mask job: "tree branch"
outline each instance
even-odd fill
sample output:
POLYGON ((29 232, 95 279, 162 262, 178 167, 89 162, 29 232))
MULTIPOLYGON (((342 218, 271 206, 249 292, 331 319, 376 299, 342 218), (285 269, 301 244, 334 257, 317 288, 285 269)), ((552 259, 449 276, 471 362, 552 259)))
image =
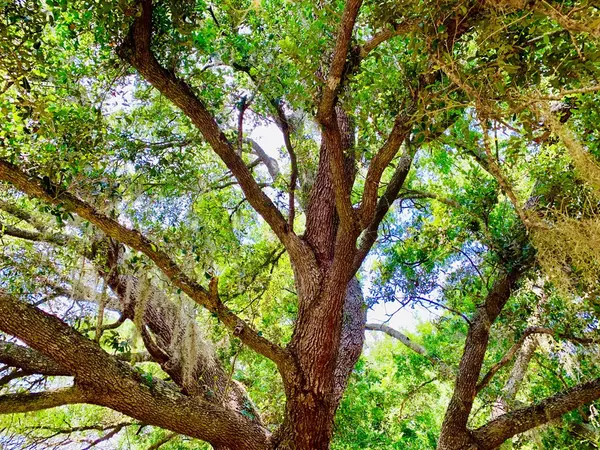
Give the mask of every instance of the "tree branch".
POLYGON ((354 271, 358 270, 364 259, 377 239, 379 226, 394 202, 407 177, 410 170, 415 152, 413 148, 409 146, 399 161, 392 177, 384 193, 377 202, 373 218, 368 226, 364 231, 358 247, 358 251, 354 263, 354 271))
POLYGON ((60 245, 64 245, 68 241, 68 237, 60 234, 52 234, 44 232, 23 230, 23 229, 8 225, 0 222, 0 235, 5 235, 35 242, 46 242, 60 245))
POLYGON ((366 177, 361 206, 360 211, 361 219, 361 223, 365 229, 369 227, 375 216, 377 205, 379 183, 384 171, 397 153, 401 145, 405 140, 410 132, 411 128, 409 124, 409 120, 416 104, 416 98, 412 103, 411 107, 404 111, 396 117, 392 130, 385 143, 378 151, 371 161, 366 177))
POLYGON ((510 412, 501 416, 476 430, 472 431, 472 436, 481 450, 495 449, 503 442, 511 437, 551 421, 570 411, 600 398, 600 378, 581 384, 543 400, 536 404, 510 412))
POLYGON ((322 137, 325 150, 330 155, 329 162, 335 197, 336 208, 340 219, 341 225, 355 232, 356 225, 355 214, 351 201, 351 187, 346 178, 346 172, 344 166, 344 148, 342 135, 337 118, 336 109, 339 90, 342 84, 342 79, 347 66, 347 58, 350 48, 353 30, 363 0, 347 0, 342 16, 338 32, 327 79, 323 89, 316 117, 322 128, 322 137))
POLYGON ((448 377, 455 373, 455 370, 444 362, 437 358, 431 356, 427 350, 422 346, 412 341, 410 338, 399 331, 384 324, 369 323, 365 325, 365 330, 377 331, 381 331, 398 340, 409 349, 423 356, 435 366, 439 367, 442 373, 446 377, 448 377))
MULTIPOLYGON (((158 379, 146 379, 130 367, 104 352, 98 344, 84 337, 57 318, 15 298, 0 289, 0 330, 15 336, 64 367, 75 376, 77 391, 71 391, 66 400, 72 403, 86 402, 110 408, 145 423, 207 441, 213 444, 242 449, 253 449, 266 447, 271 435, 267 430, 234 411, 218 405, 185 395, 158 379)), ((64 399, 51 396, 52 402, 36 400, 46 398, 42 393, 32 397, 24 397, 34 400, 26 408, 14 401, 14 396, 6 397, 4 412, 15 412, 45 408, 64 403, 64 399)))
POLYGON ((342 78, 346 65, 353 30, 360 8, 362 5, 362 0, 347 0, 342 16, 338 32, 326 83, 323 89, 322 95, 318 110, 317 117, 320 122, 331 122, 334 118, 334 109, 336 104, 338 91, 341 85, 342 78))
POLYGON ((0 414, 26 413, 60 406, 70 404, 87 403, 88 397, 82 390, 77 387, 70 387, 36 393, 24 393, 8 394, 0 396, 0 414))
POLYGON ((238 182, 250 204, 265 220, 289 252, 291 258, 306 258, 310 251, 295 234, 289 230, 286 220, 270 199, 260 188, 240 156, 221 130, 213 116, 187 83, 160 65, 151 50, 152 20, 152 0, 143 0, 141 13, 135 20, 126 39, 122 42, 117 51, 120 57, 131 64, 140 74, 146 80, 186 114, 199 130, 212 148, 226 165, 238 182))
POLYGON ((11 342, 0 342, 0 362, 9 366, 21 369, 27 374, 39 374, 51 376, 69 376, 72 374, 66 370, 54 361, 34 350, 11 342))
POLYGON ((45 231, 47 227, 46 224, 39 220, 35 217, 21 208, 11 203, 7 202, 3 200, 0 200, 0 209, 13 216, 28 223, 41 232, 45 231))
MULTIPOLYGON (((94 207, 75 196, 53 185, 46 190, 39 178, 26 174, 14 165, 0 159, 0 180, 6 181, 27 194, 71 211, 95 225, 108 236, 148 256, 171 281, 175 285, 196 302, 216 314, 226 327, 233 331, 239 328, 239 324, 244 322, 221 302, 218 298, 211 294, 202 286, 187 276, 177 264, 162 250, 139 231, 125 227, 114 220, 98 212, 94 207)), ((244 324, 242 332, 237 335, 248 347, 279 364, 287 360, 287 351, 260 335, 248 325, 244 324)))
POLYGON ((421 18, 409 20, 393 25, 393 27, 385 29, 375 34, 366 42, 360 47, 359 52, 360 58, 363 59, 367 57, 373 50, 383 43, 394 37, 407 33, 415 29, 422 20, 421 18))
POLYGON ((491 327, 499 315, 512 293, 527 264, 527 262, 516 265, 497 281, 486 297, 483 305, 479 306, 473 318, 465 341, 464 350, 459 366, 453 395, 445 415, 438 445, 439 448, 453 448, 457 445, 462 445, 468 437, 467 424, 477 391, 477 384, 487 348, 490 334, 491 327))
POLYGON ((559 339, 569 340, 582 345, 586 345, 598 343, 598 340, 590 338, 585 338, 559 333, 549 328, 535 326, 525 329, 525 330, 519 339, 509 350, 500 361, 493 365, 486 374, 482 377, 481 381, 477 384, 476 391, 479 392, 488 385, 495 374, 509 362, 510 362, 515 355, 529 336, 535 334, 547 334, 559 339))

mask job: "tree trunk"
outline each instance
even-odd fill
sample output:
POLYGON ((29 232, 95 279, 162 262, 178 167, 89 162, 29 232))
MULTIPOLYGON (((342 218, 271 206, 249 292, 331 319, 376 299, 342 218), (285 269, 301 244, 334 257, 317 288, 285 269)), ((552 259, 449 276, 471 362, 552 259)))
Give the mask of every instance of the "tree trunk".
MULTIPOLYGON (((335 363, 332 367, 325 361, 319 365, 319 360, 309 361, 298 358, 300 370, 294 378, 286 384, 287 404, 285 422, 276 441, 276 449, 313 450, 324 450, 329 448, 333 431, 334 417, 348 382, 349 376, 361 353, 364 340, 364 327, 366 320, 366 311, 360 286, 354 277, 348 284, 344 301, 343 313, 341 317, 341 331, 335 363)), ((328 332, 338 327, 304 326, 300 345, 309 345, 327 350, 328 332)), ((323 313, 321 309, 315 309, 311 317, 318 317, 323 313)), ((345 292, 342 288, 337 292, 345 292)))

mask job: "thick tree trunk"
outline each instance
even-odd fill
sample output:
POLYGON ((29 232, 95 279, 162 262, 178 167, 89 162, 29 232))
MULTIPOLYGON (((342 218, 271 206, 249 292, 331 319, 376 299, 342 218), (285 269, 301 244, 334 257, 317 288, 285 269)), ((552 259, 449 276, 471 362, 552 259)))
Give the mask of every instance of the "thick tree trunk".
MULTIPOLYGON (((320 367, 318 371, 308 361, 299 364, 300 372, 286 385, 287 395, 286 420, 280 431, 277 449, 312 450, 328 449, 331 441, 335 413, 347 385, 349 376, 361 353, 364 340, 364 327, 366 320, 366 311, 360 286, 356 279, 352 279, 347 286, 341 323, 341 334, 336 357, 332 368, 327 364, 320 367)), ((304 328, 303 338, 307 343, 316 347, 324 348, 322 339, 335 325, 328 329, 321 327, 304 328)))

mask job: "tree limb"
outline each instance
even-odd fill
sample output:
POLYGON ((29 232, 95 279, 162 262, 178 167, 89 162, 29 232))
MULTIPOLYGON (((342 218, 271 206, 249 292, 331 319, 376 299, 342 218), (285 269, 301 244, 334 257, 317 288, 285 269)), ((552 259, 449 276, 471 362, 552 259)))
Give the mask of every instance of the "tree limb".
POLYGON ((84 337, 57 318, 15 298, 0 289, 0 330, 15 336, 64 367, 75 376, 76 391, 70 390, 66 399, 51 394, 49 402, 43 394, 24 398, 34 400, 25 407, 14 401, 15 396, 5 397, 4 412, 15 412, 39 409, 63 404, 66 400, 72 403, 86 402, 114 409, 139 421, 210 442, 217 445, 249 450, 266 447, 270 437, 270 432, 233 410, 193 397, 186 396, 161 380, 144 378, 132 368, 109 355, 94 342, 84 337))
POLYGON ((329 153, 329 162, 333 185, 336 207, 342 226, 356 233, 356 225, 355 214, 351 201, 351 186, 346 178, 346 171, 344 165, 344 150, 342 134, 338 123, 336 109, 339 90, 342 84, 342 79, 347 66, 347 59, 354 26, 363 0, 347 0, 338 30, 336 41, 326 82, 323 87, 316 117, 323 130, 322 137, 325 151, 329 153))
POLYGON ((470 439, 467 429, 467 424, 477 391, 477 384, 487 348, 490 334, 491 327, 499 315, 512 293, 527 264, 526 263, 517 264, 497 281, 487 296, 483 304, 479 306, 473 318, 465 341, 464 352, 461 358, 455 384, 454 392, 443 421, 438 448, 442 449, 459 447, 470 439))
POLYGON ((413 148, 409 146, 400 159, 397 165, 393 175, 384 193, 377 202, 374 214, 371 222, 364 231, 358 246, 358 251, 354 263, 354 270, 358 270, 364 259, 377 239, 379 226, 396 199, 407 177, 411 167, 415 152, 413 148))
POLYGON ((69 404, 86 403, 88 400, 86 393, 77 387, 69 387, 49 391, 34 393, 24 393, 8 394, 0 396, 0 414, 24 413, 42 410, 69 404))
POLYGON ((423 356, 435 366, 439 367, 446 378, 454 374, 455 370, 439 359, 431 356, 427 350, 422 346, 414 342, 407 336, 399 331, 384 324, 369 323, 365 325, 365 330, 377 331, 381 331, 398 340, 409 349, 423 356))
POLYGON ((478 448, 485 450, 497 448, 503 442, 511 437, 551 421, 570 411, 600 398, 600 379, 595 379, 586 383, 581 384, 543 400, 536 404, 507 413, 490 422, 482 427, 472 431, 473 439, 477 442, 478 448))
POLYGON ((121 58, 128 62, 152 85, 187 115, 238 181, 246 197, 251 205, 265 220, 287 249, 291 258, 306 258, 309 251, 298 237, 290 231, 286 220, 267 195, 263 192, 240 156, 220 129, 213 116, 187 83, 160 65, 151 50, 152 20, 152 0, 141 1, 142 12, 134 21, 127 37, 118 48, 118 53, 121 58))
POLYGON ((379 184, 384 171, 390 163, 411 131, 411 126, 409 120, 417 104, 416 99, 412 99, 411 106, 398 115, 395 120, 392 130, 383 146, 377 152, 371 161, 367 172, 360 210, 360 218, 363 229, 367 229, 373 220, 376 213, 379 184))
POLYGON ((338 91, 341 85, 343 73, 346 67, 348 53, 352 36, 353 29, 361 6, 362 6, 362 0, 347 0, 340 23, 327 79, 326 83, 323 89, 322 95, 318 110, 317 117, 320 122, 324 121, 327 122, 332 120, 335 112, 334 109, 336 104, 338 91))
MULTIPOLYGON (((53 204, 61 206, 95 225, 108 236, 148 256, 167 277, 179 288, 195 301, 217 315, 222 322, 231 330, 239 329, 239 324, 244 322, 222 303, 218 298, 211 294, 202 286, 187 276, 177 264, 162 250, 150 240, 138 231, 124 226, 97 211, 94 207, 75 196, 52 185, 48 192, 39 178, 26 174, 14 165, 0 159, 0 179, 8 182, 27 194, 53 204)), ((237 335, 244 343, 257 352, 277 363, 281 363, 287 359, 287 351, 260 335, 248 325, 244 325, 242 332, 237 335)))
POLYGON ((404 21, 394 25, 390 28, 387 28, 375 34, 366 42, 360 47, 359 52, 360 58, 363 59, 367 57, 370 53, 383 43, 394 37, 407 33, 415 29, 422 20, 421 18, 404 21))
POLYGON ((26 347, 10 342, 0 342, 0 362, 9 366, 21 369, 28 374, 39 374, 51 376, 70 376, 71 373, 51 359, 36 351, 26 347))
POLYGON ((5 235, 35 242, 46 242, 60 245, 64 245, 68 241, 68 237, 60 234, 52 234, 44 232, 26 230, 2 223, 0 221, 0 235, 5 235))

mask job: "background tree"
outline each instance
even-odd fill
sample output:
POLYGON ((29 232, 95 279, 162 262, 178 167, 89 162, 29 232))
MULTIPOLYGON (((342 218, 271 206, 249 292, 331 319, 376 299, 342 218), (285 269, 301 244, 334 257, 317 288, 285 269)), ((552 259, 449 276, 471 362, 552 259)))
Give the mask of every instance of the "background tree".
MULTIPOLYGON (((596 358, 600 170, 597 126, 599 9, 593 2, 510 1, 342 2, 236 2, 172 1, 49 1, 2 3, 2 74, 0 166, 3 245, 0 308, 2 379, 1 413, 33 412, 64 405, 89 404, 106 409, 76 407, 82 423, 63 425, 34 423, 7 437, 12 446, 51 444, 80 431, 91 447, 135 430, 154 447, 199 439, 218 449, 328 449, 334 434, 334 417, 363 347, 367 305, 387 301, 438 308, 445 313, 416 342, 382 324, 368 324, 367 329, 387 332, 408 346, 394 369, 415 375, 394 380, 395 397, 381 396, 380 402, 395 402, 401 413, 422 410, 435 389, 450 389, 442 422, 439 404, 419 416, 419 426, 403 427, 396 438, 444 449, 493 449, 513 437, 579 409, 578 425, 594 416, 586 406, 600 397, 596 358), (271 123, 281 132, 281 154, 270 153, 252 138, 255 127, 271 123), (523 379, 530 368, 547 370, 543 382, 523 379), (362 276, 373 285, 365 302, 359 280, 362 276), (501 369, 517 356, 512 372, 501 376, 501 369), (553 350, 535 353, 541 340, 553 350), (519 390, 528 402, 514 403, 519 390)), ((349 394, 361 400, 360 384, 386 368, 369 372, 362 361, 349 394)), ((362 401, 342 406, 338 433, 358 418, 347 411, 362 401)), ((363 398, 366 412, 375 409, 363 398)))

